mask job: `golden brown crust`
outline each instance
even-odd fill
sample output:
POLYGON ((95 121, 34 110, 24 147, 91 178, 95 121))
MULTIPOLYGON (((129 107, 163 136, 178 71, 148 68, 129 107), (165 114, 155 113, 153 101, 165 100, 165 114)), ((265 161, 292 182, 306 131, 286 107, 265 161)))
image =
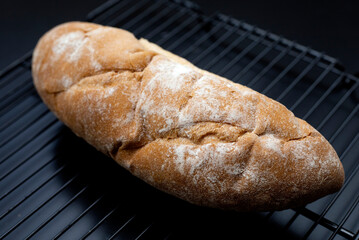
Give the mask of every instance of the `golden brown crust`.
POLYGON ((128 31, 88 23, 72 22, 57 26, 40 39, 33 56, 33 74, 35 86, 43 100, 58 117, 77 134, 101 151, 110 156, 135 175, 157 188, 196 204, 242 211, 283 209, 304 204, 340 189, 344 179, 343 168, 334 149, 317 131, 304 121, 297 118, 281 104, 248 88, 197 68, 185 60, 143 39, 138 40, 128 31))

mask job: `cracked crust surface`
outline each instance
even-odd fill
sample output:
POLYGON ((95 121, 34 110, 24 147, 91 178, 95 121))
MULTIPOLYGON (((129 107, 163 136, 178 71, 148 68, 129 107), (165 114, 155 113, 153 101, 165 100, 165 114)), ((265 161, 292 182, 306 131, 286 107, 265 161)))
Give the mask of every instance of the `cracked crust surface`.
POLYGON ((35 86, 43 100, 56 115, 79 136, 104 153, 110 156, 136 176, 156 187, 171 194, 196 204, 240 211, 263 210, 276 210, 299 206, 336 191, 341 187, 344 179, 344 171, 335 151, 325 138, 307 123, 297 118, 281 104, 244 86, 232 82, 224 78, 197 68, 185 60, 143 39, 138 40, 130 33, 124 30, 87 23, 71 22, 56 27, 43 36, 35 49, 33 59, 33 74, 35 86))

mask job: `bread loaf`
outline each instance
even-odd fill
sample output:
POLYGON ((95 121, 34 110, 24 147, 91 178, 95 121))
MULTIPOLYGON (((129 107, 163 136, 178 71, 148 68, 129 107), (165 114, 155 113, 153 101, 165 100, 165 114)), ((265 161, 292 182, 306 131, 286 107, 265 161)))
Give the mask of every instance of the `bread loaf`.
POLYGON ((198 205, 241 211, 255 211, 276 210, 300 206, 339 190, 344 180, 344 171, 336 152, 324 137, 306 122, 297 118, 281 104, 255 91, 216 75, 197 68, 187 61, 143 39, 138 40, 130 33, 124 30, 89 23, 71 22, 57 26, 40 39, 33 53, 32 71, 35 86, 42 99, 58 118, 74 132, 100 151, 111 157, 130 172, 158 189, 198 205))

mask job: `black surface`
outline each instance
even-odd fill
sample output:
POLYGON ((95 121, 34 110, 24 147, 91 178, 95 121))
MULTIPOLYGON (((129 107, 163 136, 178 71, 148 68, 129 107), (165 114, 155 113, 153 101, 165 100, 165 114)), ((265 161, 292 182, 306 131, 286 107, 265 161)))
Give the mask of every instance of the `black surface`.
POLYGON ((239 1, 221 0, 223 1, 211 0, 193 0, 197 3, 207 12, 212 12, 219 11, 239 19, 268 30, 272 32, 311 47, 319 51, 324 51, 329 55, 338 59, 346 67, 348 72, 353 73, 359 73, 359 1, 347 0, 343 1, 339 0, 328 1, 296 0, 287 1, 283 0, 273 0, 269 1, 263 0, 239 1))
MULTIPOLYGON (((227 0, 193 0, 200 5, 202 10, 208 14, 218 11, 246 21, 250 23, 306 45, 310 46, 319 51, 323 51, 339 60, 351 74, 359 71, 359 2, 354 0, 342 1, 338 0, 330 1, 321 1, 300 0, 292 1, 274 0, 270 1, 262 0, 241 1, 227 0)), ((77 20, 83 20, 87 12, 100 4, 103 0, 69 0, 55 1, 37 0, 30 1, 22 0, 13 0, 11 1, 0 1, 0 69, 13 61, 29 50, 33 48, 38 38, 51 27, 64 21, 77 20)))
POLYGON ((28 236, 37 239, 77 239, 84 237, 91 239, 102 239, 112 237, 116 239, 164 239, 236 239, 245 236, 251 239, 299 239, 305 236, 311 239, 331 239, 331 237, 351 239, 358 237, 359 227, 359 182, 359 80, 341 70, 334 59, 312 50, 222 15, 209 18, 173 3, 160 2, 150 9, 150 0, 142 0, 142 5, 132 6, 130 1, 124 1, 95 17, 94 21, 128 29, 140 37, 144 37, 190 60, 199 66, 251 87, 281 102, 315 127, 332 143, 343 163, 346 174, 345 185, 339 193, 328 196, 308 205, 304 208, 268 213, 236 213, 197 207, 158 191, 131 175, 115 163, 78 138, 49 112, 33 89, 30 71, 30 55, 0 77, 0 235, 9 239, 23 239, 28 236))

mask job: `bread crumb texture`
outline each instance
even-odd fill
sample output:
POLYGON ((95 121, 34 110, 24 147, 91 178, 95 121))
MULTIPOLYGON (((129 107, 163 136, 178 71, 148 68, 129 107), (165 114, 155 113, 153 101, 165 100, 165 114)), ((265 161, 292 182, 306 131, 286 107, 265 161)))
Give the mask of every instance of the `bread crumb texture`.
POLYGON ((336 152, 320 133, 303 120, 297 118, 281 104, 255 91, 221 77, 197 68, 185 60, 143 39, 138 40, 130 33, 124 30, 87 23, 72 22, 57 26, 41 38, 34 52, 32 64, 34 83, 42 99, 57 116, 78 135, 104 153, 110 156, 136 176, 164 191, 198 205, 243 211, 278 210, 302 205, 338 190, 344 181, 344 171, 336 152))

